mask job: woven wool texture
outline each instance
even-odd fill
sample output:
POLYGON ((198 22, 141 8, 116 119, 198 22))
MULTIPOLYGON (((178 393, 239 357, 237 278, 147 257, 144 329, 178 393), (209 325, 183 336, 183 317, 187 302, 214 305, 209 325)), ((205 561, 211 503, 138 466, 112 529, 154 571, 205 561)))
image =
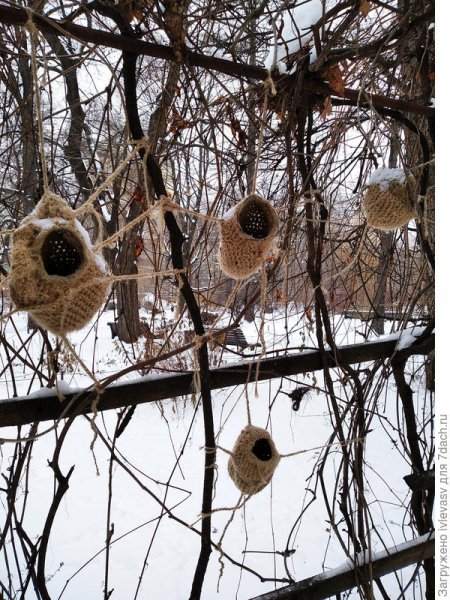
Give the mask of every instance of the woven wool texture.
POLYGON ((254 494, 260 491, 269 483, 280 460, 280 456, 270 435, 266 430, 250 425, 242 430, 236 442, 228 462, 228 471, 230 476, 240 491, 245 494, 254 494), (262 440, 266 450, 265 459, 263 460, 257 457, 254 452, 262 440))
POLYGON ((10 294, 16 309, 28 311, 40 326, 56 334, 62 334, 83 328, 102 306, 109 283, 103 259, 92 251, 88 235, 76 218, 74 212, 62 198, 47 191, 32 213, 24 219, 12 237, 11 269, 9 279, 10 294), (56 273, 69 273, 61 275, 56 273))
POLYGON ((265 199, 256 194, 251 194, 236 205, 220 222, 220 236, 219 263, 222 270, 226 275, 236 280, 246 279, 258 271, 263 265, 269 253, 273 246, 278 227, 278 216, 271 204, 265 199))
POLYGON ((391 181, 387 190, 383 191, 378 184, 370 185, 367 190, 363 200, 363 207, 367 217, 368 226, 378 229, 389 231, 406 225, 411 219, 415 218, 416 214, 409 201, 408 186, 412 187, 414 181, 410 176, 408 185, 395 180, 391 181))

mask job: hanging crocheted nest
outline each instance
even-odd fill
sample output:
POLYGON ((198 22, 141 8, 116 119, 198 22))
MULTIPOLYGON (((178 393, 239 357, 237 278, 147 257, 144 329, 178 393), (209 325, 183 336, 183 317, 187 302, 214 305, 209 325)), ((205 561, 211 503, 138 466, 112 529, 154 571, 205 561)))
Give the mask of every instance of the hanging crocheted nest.
POLYGON ((62 198, 50 192, 46 192, 31 214, 24 219, 12 237, 11 269, 9 279, 9 286, 12 301, 17 309, 28 311, 40 326, 56 334, 61 334, 80 329, 86 325, 103 304, 109 282, 103 258, 93 252, 89 236, 87 232, 76 218, 75 213, 62 198))
POLYGON ((378 229, 389 231, 406 225, 409 221, 417 216, 410 199, 416 182, 411 175, 407 176, 402 169, 391 169, 383 168, 375 171, 371 176, 363 201, 363 206, 367 219, 367 224, 371 227, 378 229))
POLYGON ((242 430, 236 442, 228 463, 228 471, 230 476, 240 491, 245 494, 255 494, 260 491, 269 483, 278 464, 281 458, 270 435, 266 430, 250 425, 242 430))
POLYGON ((230 277, 237 280, 243 280, 257 272, 264 264, 265 260, 273 246, 278 227, 278 216, 271 204, 265 199, 256 194, 251 194, 226 213, 220 223, 220 236, 219 263, 223 272, 230 277))

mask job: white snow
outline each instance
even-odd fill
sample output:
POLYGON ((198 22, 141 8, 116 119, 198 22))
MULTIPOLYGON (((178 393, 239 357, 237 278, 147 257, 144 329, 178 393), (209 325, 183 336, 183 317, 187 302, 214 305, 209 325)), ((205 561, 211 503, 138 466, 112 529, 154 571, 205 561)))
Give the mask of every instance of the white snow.
POLYGON ((337 567, 328 570, 316 576, 313 581, 321 581, 332 578, 343 573, 353 569, 356 566, 361 567, 389 557, 394 553, 406 551, 421 545, 429 540, 435 540, 435 535, 433 531, 432 533, 422 535, 397 545, 375 552, 371 552, 367 550, 361 552, 356 555, 354 560, 348 559, 337 567))
POLYGON ((236 212, 236 207, 238 205, 233 206, 224 213, 222 217, 225 220, 229 220, 233 219, 236 212))
POLYGON ((92 245, 90 237, 87 231, 81 224, 78 220, 75 220, 76 227, 78 232, 82 238, 84 242, 89 249, 92 249, 92 245))
POLYGON ((396 181, 403 184, 406 180, 406 175, 403 169, 395 168, 379 168, 371 174, 368 185, 378 185, 382 191, 387 191, 391 182, 396 181))
POLYGON ((367 550, 361 552, 356 555, 355 560, 348 559, 347 563, 350 568, 356 565, 360 567, 371 562, 382 560, 392 555, 393 553, 404 552, 419 546, 429 540, 435 540, 435 535, 433 531, 431 533, 422 535, 397 545, 372 553, 367 550))
MULTIPOLYGON (((62 225, 67 222, 58 216, 54 218, 47 218, 41 219, 31 218, 30 221, 44 231, 52 228, 56 225, 62 225)), ((30 212, 30 217, 32 214, 30 212)))
POLYGON ((212 56, 217 58, 226 59, 230 60, 230 55, 227 51, 226 49, 217 47, 218 46, 208 46, 203 48, 202 47, 202 52, 208 56, 212 56))
MULTIPOLYGON (((110 556, 109 587, 119 600, 133 598, 140 575, 144 567, 140 597, 149 597, 185 600, 189 595, 201 538, 187 526, 197 521, 201 507, 204 465, 204 436, 201 412, 194 407, 198 397, 138 405, 135 415, 116 445, 119 458, 125 457, 129 472, 115 462, 112 477, 111 521, 115 524, 110 556), (160 499, 186 526, 164 515, 154 498, 160 499)), ((284 559, 274 552, 286 549, 286 539, 295 552, 286 561, 297 581, 314 575, 323 567, 342 565, 346 558, 329 528, 325 507, 320 492, 291 532, 303 506, 309 502, 314 482, 310 477, 323 455, 320 449, 281 460, 270 485, 238 510, 223 539, 223 550, 239 562, 269 577, 285 577, 284 559)), ((105 566, 106 510, 108 503, 110 451, 99 437, 91 450, 94 434, 89 422, 80 416, 70 429, 62 449, 60 465, 64 475, 75 464, 68 491, 57 514, 51 536, 46 567, 50 597, 65 600, 102 597, 105 566)), ((332 430, 321 372, 247 385, 253 424, 269 429, 280 453, 288 453, 326 445, 332 430), (301 385, 311 386, 311 393, 301 404, 298 412, 293 412, 291 399, 279 391, 289 392, 301 385)), ((397 406, 395 389, 387 386, 384 392, 377 388, 377 398, 385 394, 381 421, 373 420, 366 442, 367 462, 375 474, 366 493, 375 527, 382 526, 391 547, 405 541, 404 510, 410 492, 402 478, 410 463, 391 442, 390 420, 397 427, 397 406)), ((39 539, 54 490, 54 476, 47 463, 53 456, 56 436, 53 431, 35 441, 26 487, 27 494, 16 499, 18 512, 25 506, 23 525, 32 539, 39 539)), ((107 323, 115 318, 109 310, 100 315, 98 328, 88 328, 70 335, 70 341, 99 379, 128 365, 125 354, 117 340, 112 340, 107 323)), ((277 584, 263 581, 225 560, 225 570, 217 588, 220 571, 219 554, 213 551, 205 580, 203 598, 244 600, 274 589, 277 584)), ((312 328, 290 306, 264 315, 267 351, 297 352, 301 346, 307 355, 316 345, 312 328)), ((230 450, 247 420, 244 387, 240 386, 212 392, 217 445, 230 450)), ((227 473, 228 455, 218 452, 214 508, 234 506, 240 495, 227 473)), ((62 394, 77 392, 93 383, 77 365, 74 370, 64 368, 64 380, 57 383, 62 394)), ((345 327, 336 327, 336 342, 341 345, 362 341, 356 332, 366 326, 358 320, 345 321, 345 327)), ((115 410, 99 413, 96 423, 103 435, 111 440, 118 418, 115 410)), ((213 539, 218 542, 232 513, 217 512, 212 517, 213 539)), ((340 450, 332 450, 323 477, 334 485, 340 450)), ((12 443, 0 446, 0 471, 6 475, 15 449, 12 443)), ((259 314, 254 321, 240 324, 248 341, 257 341, 261 322, 259 314)), ((19 394, 26 394, 31 383, 32 371, 24 367, 22 379, 17 376, 16 384, 19 394)), ((8 369, 0 377, 1 398, 13 394, 8 369)), ((30 357, 39 357, 43 345, 38 334, 26 346, 30 357)), ((24 340, 27 336, 27 317, 24 312, 12 317, 24 340)), ((394 578, 382 580, 393 598, 398 589, 394 578)), ((164 303, 161 322, 173 319, 170 303, 164 303)), ((14 328, 8 322, 5 334, 20 347, 14 328)), ((15 438, 17 429, 2 428, 1 438, 15 438)), ((238 363, 235 354, 224 352, 223 364, 238 363)), ((6 581, 5 560, 0 565, 0 580, 6 581)), ((411 328, 401 336, 417 335, 422 328, 411 328)), ((5 517, 5 504, 0 504, 0 525, 5 517)), ((346 389, 338 383, 340 396, 345 399, 346 389)), ((37 598, 30 587, 26 600, 37 598)), ((17 577, 11 583, 16 590, 21 586, 17 577)), ((2 367, 8 359, 0 349, 2 367)), ((373 553, 380 552, 380 544, 374 542, 373 553)), ((135 348, 136 356, 143 347, 142 340, 135 348)), ((136 373, 125 376, 127 381, 138 378, 136 373)), ((156 375, 149 373, 144 379, 151 382, 156 375)), ((231 317, 227 315, 220 320, 225 326, 231 317)), ((43 422, 39 431, 47 430, 49 424, 43 422)), ((48 393, 47 387, 34 397, 48 393)), ((142 319, 150 314, 141 310, 142 319)), ((21 366, 12 365, 18 374, 21 366)))
POLYGON ((415 326, 415 327, 403 330, 400 335, 399 340, 396 346, 396 351, 402 350, 411 346, 424 331, 426 327, 419 326, 415 326))
POLYGON ((296 7, 292 10, 286 10, 281 12, 276 19, 276 26, 278 31, 283 24, 280 38, 274 41, 265 60, 265 68, 274 70, 277 69, 283 73, 286 69, 285 62, 288 57, 303 47, 311 44, 313 37, 311 27, 322 17, 324 8, 322 0, 312 0, 296 7))
POLYGON ((106 262, 100 254, 95 254, 93 251, 93 246, 91 242, 90 237, 87 231, 78 220, 75 220, 77 230, 86 246, 91 258, 94 260, 100 272, 107 274, 107 269, 106 262))
MULTIPOLYGON (((83 389, 70 386, 67 382, 63 380, 59 380, 57 383, 57 390, 61 395, 75 394, 84 390, 83 389)), ((31 392, 25 397, 32 398, 40 398, 52 396, 57 394, 55 388, 50 389, 46 387, 44 387, 31 392)))

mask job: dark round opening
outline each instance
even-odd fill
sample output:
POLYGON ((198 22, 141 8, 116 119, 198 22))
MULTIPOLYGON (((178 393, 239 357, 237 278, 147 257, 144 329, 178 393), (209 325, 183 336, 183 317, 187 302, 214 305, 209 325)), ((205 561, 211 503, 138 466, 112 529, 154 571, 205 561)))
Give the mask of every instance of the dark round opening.
POLYGON ((239 223, 243 232, 255 239, 263 239, 269 236, 271 229, 270 222, 266 212, 259 202, 254 201, 249 203, 241 210, 239 217, 239 223))
POLYGON ((269 440, 266 438, 259 438, 255 443, 252 449, 252 453, 261 461, 269 461, 272 457, 272 449, 269 440))
POLYGON ((45 270, 48 275, 68 276, 74 273, 79 269, 83 262, 84 257, 82 244, 79 238, 68 230, 62 229, 60 230, 53 230, 47 235, 41 248, 41 256, 45 270))

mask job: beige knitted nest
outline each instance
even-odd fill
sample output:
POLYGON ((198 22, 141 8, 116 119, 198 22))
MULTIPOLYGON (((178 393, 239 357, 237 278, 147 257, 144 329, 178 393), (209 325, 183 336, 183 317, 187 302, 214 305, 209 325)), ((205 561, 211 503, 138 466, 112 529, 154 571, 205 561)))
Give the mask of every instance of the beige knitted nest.
POLYGON ((278 216, 271 204, 265 199, 256 194, 251 194, 240 202, 223 217, 220 222, 220 237, 219 264, 224 273, 233 279, 242 280, 252 275, 262 267, 269 253, 273 246, 278 227, 278 216))
POLYGON ((242 430, 236 442, 228 463, 228 470, 229 474, 240 491, 245 494, 254 494, 260 491, 269 483, 278 464, 281 458, 270 435, 266 430, 250 425, 242 430))
POLYGON ((76 218, 74 212, 62 198, 50 192, 46 192, 32 213, 24 219, 12 237, 11 269, 9 279, 9 286, 12 300, 17 309, 28 311, 40 326, 56 334, 62 334, 83 328, 102 306, 109 282, 103 258, 93 252, 91 243, 87 232, 76 218))
POLYGON ((371 227, 378 229, 389 231, 406 225, 409 221, 417 216, 411 202, 412 193, 415 186, 414 177, 406 175, 402 169, 378 169, 371 176, 363 201, 363 206, 367 219, 367 224, 371 227))

